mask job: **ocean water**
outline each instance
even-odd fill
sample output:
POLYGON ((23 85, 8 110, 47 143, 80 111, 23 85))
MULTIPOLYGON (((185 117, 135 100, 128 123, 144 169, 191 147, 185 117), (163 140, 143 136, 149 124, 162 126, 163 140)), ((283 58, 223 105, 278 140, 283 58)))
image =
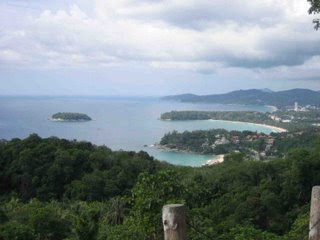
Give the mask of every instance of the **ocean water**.
POLYGON ((231 111, 246 110, 252 110, 264 112, 271 110, 266 107, 260 106, 225 105, 219 104, 200 104, 169 102, 162 101, 156 98, 118 97, 0 97, 0 139, 9 139, 17 137, 24 138, 32 133, 36 133, 42 137, 56 136, 61 138, 83 140, 89 141, 99 145, 105 145, 114 150, 119 150, 146 151, 157 159, 169 162, 175 164, 193 166, 200 166, 213 157, 212 155, 205 155, 171 152, 156 149, 149 146, 160 141, 161 137, 167 132, 175 130, 180 131, 219 128, 223 128, 229 130, 249 130, 269 133, 273 130, 267 127, 243 123, 235 123, 220 121, 161 121, 159 118, 161 113, 173 110, 227 110, 231 111), (48 120, 55 112, 79 112, 88 114, 93 120, 88 122, 53 122, 48 120))

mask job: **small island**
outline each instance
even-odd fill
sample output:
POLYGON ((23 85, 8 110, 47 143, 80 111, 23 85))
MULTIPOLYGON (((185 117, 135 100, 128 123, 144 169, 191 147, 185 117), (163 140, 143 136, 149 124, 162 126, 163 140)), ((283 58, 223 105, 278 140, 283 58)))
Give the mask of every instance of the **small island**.
POLYGON ((65 112, 60 112, 53 114, 51 118, 52 121, 91 121, 92 119, 87 115, 83 113, 79 113, 65 112))

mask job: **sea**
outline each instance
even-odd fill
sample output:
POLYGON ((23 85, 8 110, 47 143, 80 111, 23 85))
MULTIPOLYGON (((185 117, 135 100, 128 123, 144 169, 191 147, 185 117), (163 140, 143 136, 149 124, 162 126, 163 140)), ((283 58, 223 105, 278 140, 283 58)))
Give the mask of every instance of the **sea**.
POLYGON ((167 151, 158 149, 152 146, 160 141, 162 136, 171 131, 176 130, 180 132, 185 131, 213 129, 221 128, 229 130, 248 130, 269 133, 273 130, 264 126, 259 126, 246 123, 237 123, 222 121, 208 121, 204 120, 194 121, 161 121, 160 118, 161 113, 174 110, 194 110, 217 111, 239 111, 250 110, 264 112, 270 111, 270 107, 262 106, 228 105, 218 104, 202 104, 171 102, 163 101, 156 97, 45 97, 41 96, 33 97, 14 97, 2 96, 0 99, 0 139, 24 138, 33 133, 35 133, 42 137, 56 136, 62 138, 89 141, 98 145, 105 145, 113 150, 144 151, 148 153, 156 159, 178 165, 193 166, 200 166, 216 156, 167 151), (77 112, 84 113, 90 116, 94 120, 86 122, 56 122, 50 121, 50 117, 56 112, 77 112))

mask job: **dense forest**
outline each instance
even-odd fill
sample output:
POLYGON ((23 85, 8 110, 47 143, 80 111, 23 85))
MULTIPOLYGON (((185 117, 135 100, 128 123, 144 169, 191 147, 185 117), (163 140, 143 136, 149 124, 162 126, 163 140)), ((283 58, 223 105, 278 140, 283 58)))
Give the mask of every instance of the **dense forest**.
MULTIPOLYGON (((14 239, 21 240, 97 239, 120 240, 138 239, 143 240, 162 240, 161 208, 166 203, 184 203, 188 208, 188 240, 212 239, 221 240, 307 240, 310 196, 312 186, 320 184, 320 144, 318 140, 311 141, 302 148, 296 148, 299 137, 284 157, 268 161, 254 161, 247 158, 241 153, 234 153, 227 156, 224 163, 214 166, 197 168, 173 166, 153 159, 144 152, 137 153, 111 150, 104 146, 97 146, 87 142, 70 141, 53 137, 43 139, 34 134, 25 139, 2 140, 0 146, 0 240, 14 239)), ((306 140, 302 138, 300 143, 306 140)))

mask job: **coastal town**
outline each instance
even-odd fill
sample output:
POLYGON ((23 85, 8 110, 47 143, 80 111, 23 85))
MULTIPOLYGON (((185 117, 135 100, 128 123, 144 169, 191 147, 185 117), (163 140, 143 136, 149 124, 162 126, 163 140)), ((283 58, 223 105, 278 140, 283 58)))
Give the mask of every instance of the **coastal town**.
POLYGON ((294 123, 303 122, 314 122, 314 124, 318 124, 316 123, 320 121, 320 108, 312 105, 300 106, 298 102, 294 102, 294 106, 289 106, 284 109, 285 110, 279 110, 275 109, 275 111, 271 112, 269 115, 271 119, 277 122, 287 123, 296 122, 294 123))
POLYGON ((229 131, 221 129, 213 129, 211 130, 200 130, 191 132, 187 131, 180 133, 174 131, 167 134, 162 138, 159 144, 154 144, 157 148, 168 151, 185 152, 191 152, 203 154, 212 154, 216 156, 211 160, 209 160, 207 164, 215 164, 223 161, 224 155, 232 153, 241 153, 245 154, 247 159, 262 160, 270 160, 279 157, 283 157, 287 150, 286 146, 296 145, 298 147, 308 144, 311 141, 304 141, 300 139, 309 138, 311 134, 314 140, 320 134, 320 130, 313 129, 289 132, 275 133, 268 134, 248 131, 229 131))
POLYGON ((220 163, 224 161, 224 155, 232 153, 244 153, 248 159, 261 160, 268 160, 283 156, 287 149, 283 148, 284 143, 292 142, 292 144, 304 144, 298 139, 303 139, 305 135, 309 136, 314 134, 314 138, 320 134, 320 110, 315 106, 310 105, 300 106, 296 101, 293 106, 289 106, 284 110, 278 110, 274 107, 274 111, 265 113, 255 112, 223 112, 175 111, 162 114, 160 119, 167 120, 197 120, 222 121, 244 122, 266 126, 271 128, 272 132, 269 134, 259 132, 245 131, 229 131, 221 129, 201 130, 189 132, 187 131, 180 133, 176 131, 171 132, 164 135, 159 144, 154 145, 157 147, 169 151, 176 151, 191 152, 203 154, 212 154, 216 157, 206 163, 210 165, 220 163))

